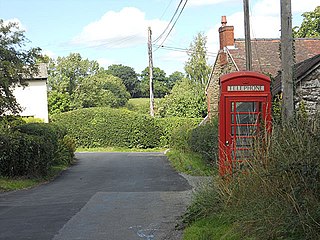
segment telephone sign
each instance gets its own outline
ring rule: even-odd
[[[227,74],[220,77],[219,121],[219,169],[220,175],[231,174],[244,168],[250,160],[254,139],[262,128],[271,131],[271,102],[270,81],[269,77],[260,73],[248,71],[240,71]]]

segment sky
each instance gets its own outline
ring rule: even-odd
[[[167,27],[181,0],[31,0],[0,0],[0,17],[5,21],[15,21],[25,31],[25,35],[30,41],[26,47],[40,47],[43,53],[53,58],[67,56],[71,53],[80,53],[83,59],[96,60],[102,67],[106,68],[112,64],[120,64],[132,67],[138,74],[148,66],[148,51],[147,47],[148,27],[152,28],[153,52],[153,65],[165,71],[168,75],[175,71],[184,72],[183,67],[189,56],[184,49],[188,49],[195,37],[200,32],[207,36],[208,60],[209,64],[213,64],[218,48],[218,29],[221,25],[221,15],[227,16],[228,25],[235,26],[235,38],[244,38],[243,5],[243,0],[188,0],[185,7],[171,32],[165,40],[168,30],[157,40]],[[251,38],[280,38],[280,0],[250,0],[250,14]],[[293,26],[300,26],[302,19],[301,14],[308,11],[313,11],[320,3],[316,0],[292,0]]]

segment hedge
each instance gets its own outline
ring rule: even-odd
[[[4,132],[0,132],[0,175],[10,177],[24,176],[41,177],[46,176],[50,170],[52,166],[59,164],[68,164],[72,161],[75,148],[72,144],[73,140],[66,136],[66,130],[63,128],[53,124],[37,123],[30,123],[16,126]]]
[[[51,121],[57,123],[66,127],[70,136],[74,138],[78,147],[92,148],[93,147],[110,147],[108,146],[135,148],[151,148],[168,146],[171,138],[171,133],[174,128],[181,125],[185,122],[190,122],[194,125],[197,125],[200,121],[200,119],[187,119],[173,118],[167,119],[153,118],[148,115],[141,114],[124,109],[116,109],[99,107],[97,108],[92,108],[82,109],[54,115],[51,117]]]

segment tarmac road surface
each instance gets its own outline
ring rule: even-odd
[[[184,211],[190,197],[191,187],[185,179],[171,168],[166,157],[161,153],[76,153],[77,163],[52,182],[44,184],[32,189],[0,194],[0,240],[24,240],[28,239],[37,240],[137,240],[180,239],[181,233],[174,230],[178,218]]]

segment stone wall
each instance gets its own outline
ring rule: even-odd
[[[219,79],[221,75],[237,71],[235,66],[230,58],[227,54],[223,52],[219,52],[217,59],[214,66],[213,65],[213,70],[210,81],[207,88],[207,93],[208,113],[209,119],[211,119],[218,116],[218,110],[219,100],[220,90]],[[221,54],[224,54],[223,59],[223,61],[227,60],[227,64],[221,64]]]
[[[301,111],[305,111],[309,114],[313,115],[316,111],[320,112],[320,65],[319,67],[300,81],[296,87],[295,101],[295,105],[296,109]]]

